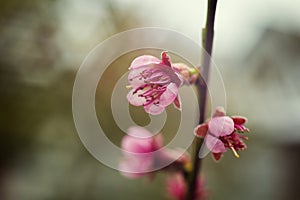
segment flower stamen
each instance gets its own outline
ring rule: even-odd
[[[228,141],[229,148],[231,149],[233,153],[236,158],[239,158],[239,155],[233,146],[232,143],[231,143]]]

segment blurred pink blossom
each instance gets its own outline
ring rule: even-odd
[[[184,200],[186,199],[187,187],[186,181],[181,173],[175,173],[177,174],[172,174],[167,178],[166,185],[167,193],[170,198],[174,200]],[[197,182],[196,183],[195,200],[202,200],[207,199],[208,193],[205,188],[204,181],[202,177],[198,176]]]
[[[160,134],[154,136],[149,132],[145,129],[141,127],[132,127],[128,129],[128,135],[124,136],[121,143],[121,147],[123,151],[124,157],[120,162],[119,169],[123,175],[129,178],[137,178],[143,176],[149,172],[151,172],[154,166],[157,153],[153,153],[162,147],[163,140]]]
[[[153,135],[145,129],[141,127],[136,126],[128,129],[127,135],[124,136],[121,143],[121,147],[123,152],[124,157],[122,159],[119,164],[119,169],[123,175],[129,178],[138,178],[147,175],[154,175],[151,173],[157,169],[172,171],[178,171],[183,169],[186,164],[190,162],[190,158],[187,153],[179,149],[173,149],[163,148],[163,138],[161,134]]]

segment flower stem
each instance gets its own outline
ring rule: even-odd
[[[196,87],[198,92],[199,106],[199,111],[200,115],[199,120],[199,124],[202,124],[205,120],[205,112],[207,92],[207,85],[209,77],[209,73],[210,63],[211,62],[210,57],[212,53],[214,30],[215,12],[216,10],[217,0],[208,0],[207,12],[207,16],[205,28],[202,29],[202,45],[205,51],[202,52],[202,63],[203,69],[201,72],[201,77],[199,77],[196,83]],[[203,139],[196,137],[193,142],[194,147],[193,152],[193,168],[190,174],[188,182],[187,200],[194,200],[195,196],[196,186],[198,174],[201,170],[202,159],[199,159],[199,152],[201,147],[203,143]]]

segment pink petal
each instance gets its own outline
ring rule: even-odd
[[[224,153],[212,153],[212,156],[215,161],[218,161],[222,158],[223,154]]]
[[[194,130],[195,137],[196,136],[197,136],[201,138],[205,138],[206,134],[207,136],[208,128],[208,124],[201,124],[197,126]]]
[[[133,137],[132,135],[136,135],[139,133],[130,133],[130,135],[128,135],[124,136],[121,142],[121,148],[125,151],[127,151],[123,153],[131,152],[132,153],[148,153],[153,151],[153,138],[151,137],[146,139],[144,138]],[[142,135],[146,132],[142,132],[138,134],[140,134],[143,136],[145,137],[145,135]]]
[[[160,98],[159,105],[164,106],[162,107],[166,107],[172,103],[176,98],[178,94],[178,86],[174,83],[170,83],[167,87],[166,91],[162,94]]]
[[[146,104],[146,99],[143,97],[138,96],[144,92],[141,90],[139,90],[135,93],[134,94],[135,89],[132,89],[127,95],[127,99],[129,102],[131,104],[135,106],[142,106],[145,102]]]
[[[163,74],[163,76],[167,77],[172,81],[169,81],[175,83],[178,87],[182,85],[183,83],[183,78],[181,74],[177,73],[175,69],[166,66],[161,64],[152,64],[151,66],[150,64],[148,68],[151,67],[155,69],[156,69],[156,73],[153,74],[159,73]]]
[[[226,152],[226,149],[222,141],[219,139],[209,134],[208,133],[205,139],[205,143],[208,149],[214,153],[221,153]]]
[[[158,105],[151,103],[153,104],[150,104],[146,106],[144,106],[145,111],[150,114],[155,115],[161,114],[165,109],[165,107],[160,105],[159,103]]]
[[[128,81],[133,88],[136,88],[141,86],[145,84],[145,79],[140,75],[145,72],[150,72],[154,73],[152,75],[147,77],[150,82],[150,83],[159,84],[160,84],[159,78],[158,80],[156,80],[156,76],[160,74],[160,75],[169,79],[169,83],[171,79],[172,82],[174,82],[177,84],[181,84],[181,81],[176,73],[170,68],[165,66],[166,65],[152,63],[145,66],[141,66],[137,68],[132,69],[129,74],[128,77]]]
[[[133,157],[126,157],[120,162],[119,166],[119,170],[123,176],[134,179],[145,175],[145,173],[150,172],[152,169],[153,163],[153,159],[150,157],[145,157],[145,158],[138,156],[140,157],[136,157],[132,156]]]
[[[162,62],[161,63],[170,67],[171,67],[171,61],[169,56],[167,52],[162,52],[161,56],[162,60]]]
[[[217,107],[215,110],[214,115],[213,113],[213,117],[225,116],[225,111],[223,107]]]
[[[140,56],[134,59],[131,64],[129,68],[129,70],[135,69],[139,67],[151,64],[159,64],[161,62],[160,59],[157,58],[153,56],[149,55],[142,55],[144,56]]]
[[[192,77],[194,78],[192,79],[195,79],[192,74],[190,72],[189,68],[186,64],[182,63],[173,63],[172,66],[173,69],[175,70],[182,80],[183,81],[187,84],[190,84],[191,83]]]
[[[118,169],[123,176],[127,178],[134,179],[140,178],[140,177],[144,175],[140,173],[133,173],[131,172],[135,171],[131,165],[131,162],[127,160],[123,159],[125,160],[123,160],[119,163],[119,167]]]
[[[140,87],[140,86],[145,84],[144,80],[142,79],[141,78],[141,73],[149,68],[148,66],[144,66],[136,69],[131,70],[128,76],[128,81],[131,87],[132,86],[134,88]]]
[[[156,150],[157,150],[163,147],[163,138],[162,134],[158,134],[154,136],[153,141],[153,149]]]
[[[234,122],[234,124],[241,125],[245,124],[247,122],[247,118],[240,116],[233,116],[231,117]]]
[[[233,120],[229,117],[228,116],[225,116],[221,117],[214,117],[210,120],[208,124],[209,128],[209,132],[213,135],[217,137],[221,136],[225,136],[231,134],[234,130],[234,124]]]
[[[127,129],[127,134],[133,137],[138,138],[151,139],[151,138],[153,135],[146,129],[142,127],[138,126],[132,126]]]
[[[184,77],[179,73],[175,72],[174,75],[175,75],[172,80],[172,82],[174,82],[178,87],[183,85],[184,81]]]
[[[172,198],[176,200],[181,200],[185,199],[187,187],[186,189],[186,183],[183,176],[179,173],[176,174],[171,176],[167,178],[166,186],[168,195]]]
[[[185,72],[189,73],[189,68],[186,64],[182,63],[174,63],[173,62],[172,67],[178,71],[179,72],[185,71],[183,72],[187,73]],[[190,74],[185,74],[187,76]]]
[[[203,200],[208,199],[207,197],[209,196],[208,192],[205,187],[205,181],[202,175],[199,175],[197,179],[196,186],[196,192],[195,197],[196,195],[195,199],[198,200]]]
[[[174,107],[180,111],[181,111],[181,101],[179,96],[178,96],[174,99],[174,103],[173,101],[174,105]]]

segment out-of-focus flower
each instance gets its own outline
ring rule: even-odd
[[[167,178],[166,183],[167,194],[171,199],[176,200],[184,200],[186,199],[187,187],[186,181],[181,173],[175,173],[177,174],[172,174]],[[202,177],[198,176],[197,182],[196,183],[195,200],[203,200],[207,199],[208,195],[208,193],[205,187],[204,181]]]
[[[143,176],[149,172],[151,172],[154,166],[155,162],[158,153],[153,153],[159,149],[163,146],[163,141],[161,134],[156,135],[154,136],[149,132],[145,129],[141,127],[132,127],[128,129],[128,135],[124,136],[121,143],[121,147],[123,151],[124,157],[120,162],[119,169],[123,175],[129,178],[137,178]]]
[[[153,135],[145,129],[141,127],[136,126],[128,129],[127,135],[123,137],[121,144],[122,151],[124,156],[121,161],[119,165],[119,169],[123,175],[129,178],[138,178],[143,176],[152,174],[151,172],[155,171],[157,168],[161,168],[162,170],[175,171],[180,171],[187,167],[190,162],[190,159],[188,154],[180,150],[175,150],[171,149],[163,148],[163,138],[161,134]]]
[[[187,186],[183,176],[179,173],[175,175],[173,175],[170,177],[168,177],[166,184],[167,189],[167,193],[172,199],[177,200],[184,200],[186,196],[186,194]]]
[[[178,88],[183,84],[184,80],[182,75],[171,64],[170,58],[166,52],[162,52],[162,60],[150,55],[145,55],[138,57],[134,59],[129,68],[130,72],[128,78],[130,85],[133,89],[128,93],[127,98],[130,103],[135,106],[143,106],[146,112],[150,114],[156,115],[162,113],[168,105],[174,102],[175,107],[180,108],[180,100],[178,96]]]
[[[184,84],[188,84],[187,85],[195,83],[198,77],[199,73],[199,69],[194,68],[190,67],[183,63],[175,63],[173,64],[172,65],[175,70],[176,70],[183,76]]]
[[[240,157],[237,152],[243,150],[247,147],[243,140],[247,140],[248,138],[242,134],[249,131],[244,125],[247,120],[245,117],[235,116],[229,117],[225,116],[225,112],[223,108],[219,107],[216,110],[211,120],[206,123],[199,125],[195,128],[195,135],[199,137],[205,138],[205,143],[207,147],[212,153],[213,158],[216,160],[220,160],[224,152],[228,149],[232,150],[232,151],[236,157]]]

